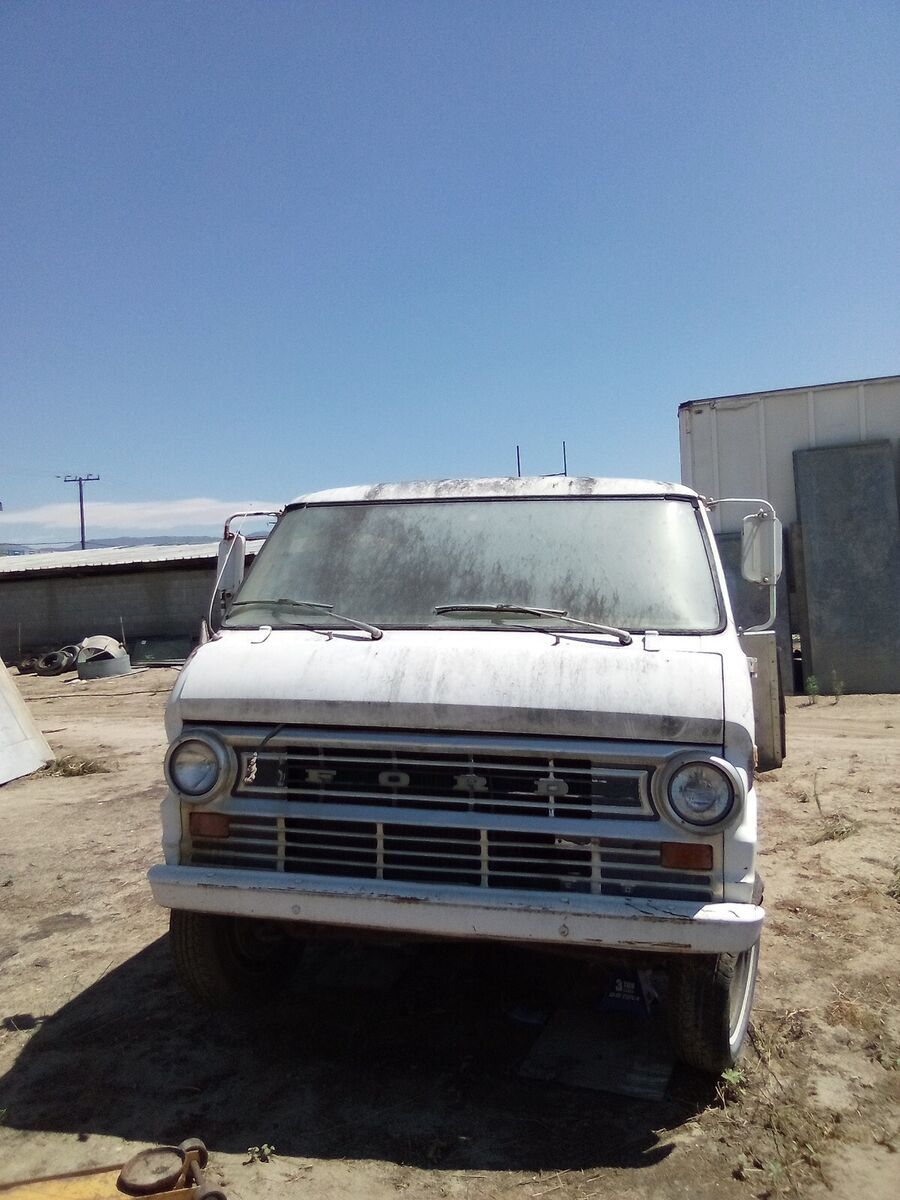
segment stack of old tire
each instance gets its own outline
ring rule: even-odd
[[[42,676],[53,676],[63,674],[76,668],[76,662],[80,647],[76,645],[68,645],[59,649],[40,655],[33,660],[33,669],[36,674]],[[20,662],[19,667],[20,673],[22,673],[22,665]]]
[[[131,673],[130,657],[122,644],[112,637],[98,635],[83,639],[80,643],[63,646],[59,649],[21,657],[17,665],[20,674],[34,673],[40,676],[55,676],[77,670],[80,679],[95,679]]]

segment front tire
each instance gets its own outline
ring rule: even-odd
[[[741,953],[691,957],[670,971],[668,1004],[670,1036],[677,1058],[702,1071],[717,1075],[735,1065],[748,1030],[757,974],[760,944],[758,940],[751,948]]]
[[[261,1003],[287,986],[302,953],[303,943],[287,935],[275,924],[261,920],[177,910],[170,912],[170,944],[178,977],[187,990],[205,1007],[216,1009],[232,1007],[242,1003]]]

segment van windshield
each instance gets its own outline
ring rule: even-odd
[[[632,631],[709,632],[722,628],[722,613],[702,524],[693,503],[686,498],[569,498],[561,499],[481,499],[321,504],[288,509],[260,551],[224,624],[230,628],[311,626],[323,629],[347,628],[325,607],[380,627],[460,629],[534,626],[574,631],[574,627],[557,616],[462,609],[435,614],[440,606],[517,605],[563,611],[576,618]]]

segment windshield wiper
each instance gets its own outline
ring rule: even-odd
[[[549,609],[513,604],[453,604],[434,606],[433,613],[437,615],[453,612],[481,612],[516,613],[557,618],[573,624],[598,631],[616,637],[624,646],[632,643],[632,635],[625,630],[571,617],[566,610]]]
[[[337,620],[342,621],[358,629],[368,632],[373,640],[380,640],[383,636],[383,631],[378,627],[335,612],[332,604],[296,600],[282,597],[274,598],[236,600],[231,606],[229,612],[238,607],[255,606],[290,607],[322,611]],[[305,625],[301,627],[325,634],[326,630],[315,626]]]

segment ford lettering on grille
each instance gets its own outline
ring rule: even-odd
[[[650,768],[599,762],[573,754],[556,756],[478,753],[392,752],[376,748],[306,746],[293,741],[282,749],[272,742],[260,750],[241,750],[242,765],[234,795],[278,798],[308,805],[386,806],[415,810],[486,813],[588,820],[619,817],[649,820],[657,819],[650,801]]]

